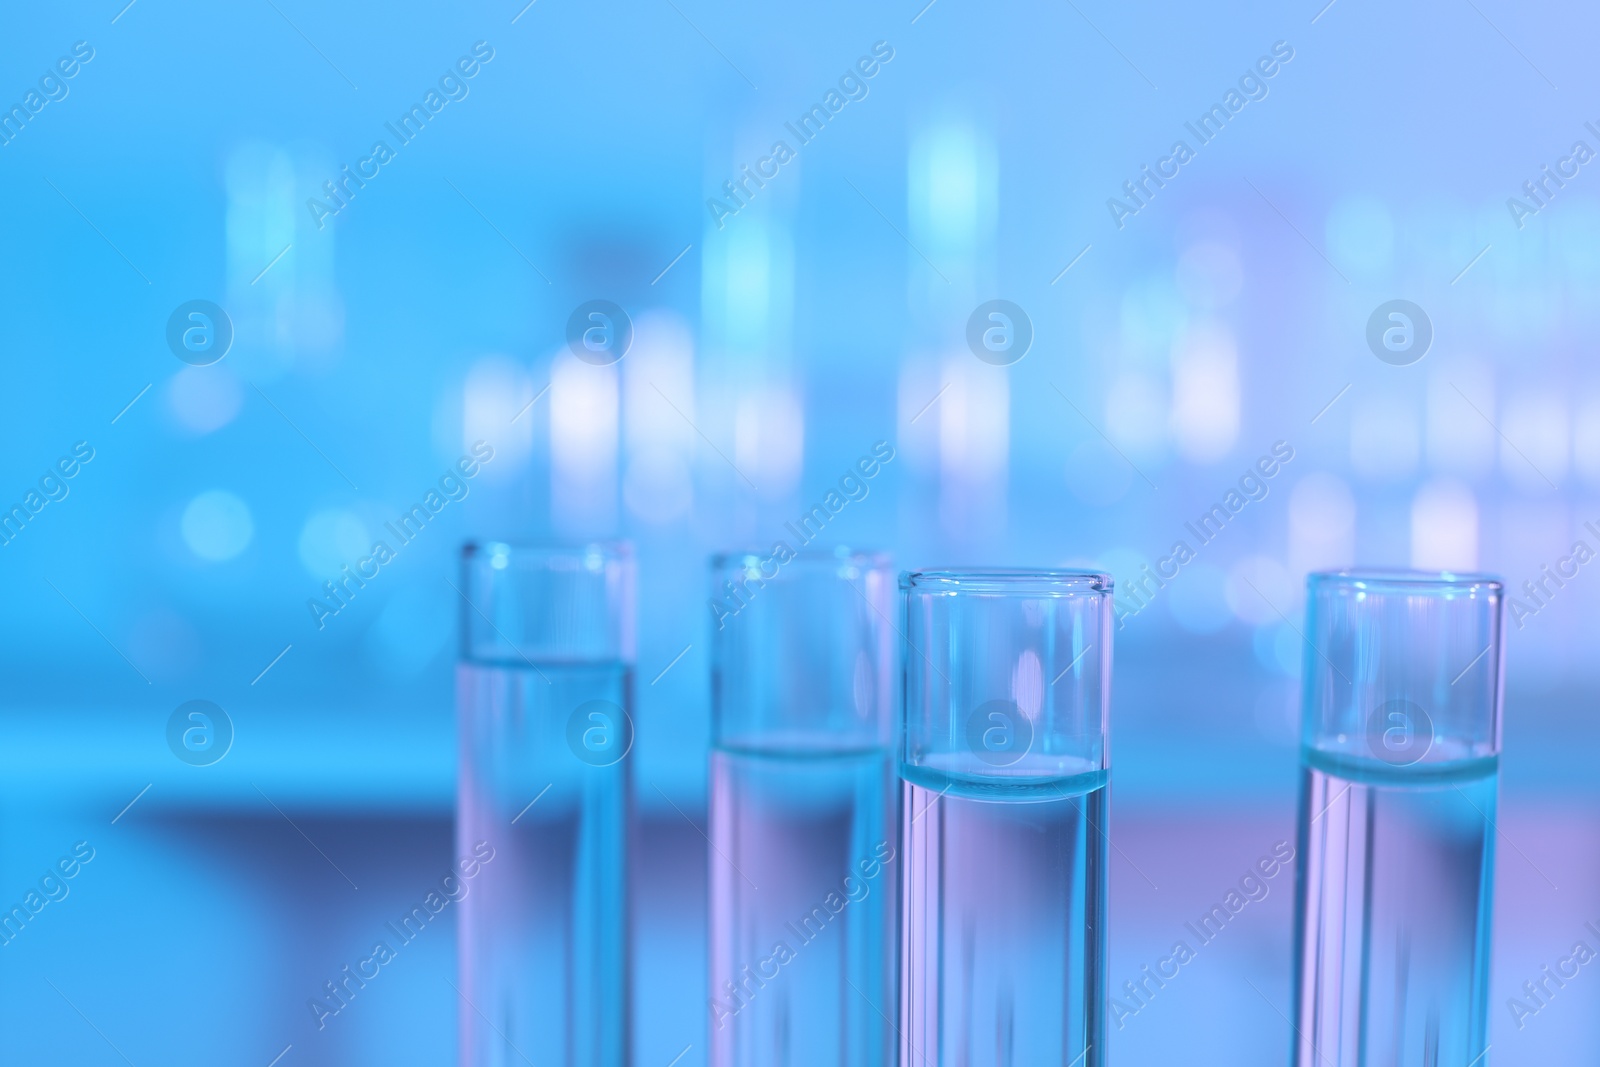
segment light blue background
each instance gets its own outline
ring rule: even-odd
[[[703,821],[708,622],[703,557],[735,543],[765,547],[879,439],[898,454],[826,538],[892,549],[901,563],[1095,563],[1131,580],[1280,439],[1296,458],[1117,638],[1113,978],[1130,977],[1276,841],[1292,835],[1301,574],[1306,566],[1456,562],[1502,573],[1516,591],[1600,523],[1600,380],[1593,362],[1600,180],[1586,167],[1519,229],[1505,203],[1600,123],[1592,12],[1550,3],[1128,5],[719,5],[698,0],[309,6],[289,0],[216,6],[143,0],[13,9],[0,36],[0,104],[16,102],[80,39],[95,55],[0,153],[4,255],[0,257],[0,502],[15,502],[80,439],[96,456],[14,541],[1,547],[0,898],[13,900],[78,839],[97,857],[0,957],[0,1030],[17,1062],[253,1064],[342,1064],[447,1063],[453,1046],[452,931],[439,928],[319,1034],[303,1005],[451,860],[454,554],[465,537],[629,536],[640,546],[638,793],[654,832],[641,877],[638,1063],[703,1063],[702,953],[704,841],[659,795]],[[1584,974],[1518,1032],[1504,1002],[1600,917],[1591,639],[1600,583],[1587,569],[1510,630],[1491,1063],[1577,1062],[1600,1051],[1600,979]],[[1268,1062],[1288,1048],[1288,883],[1231,943],[1215,946],[1116,1038],[1118,1062],[1158,1064],[1206,1047],[1218,1062]],[[305,601],[462,455],[472,427],[500,428],[495,461],[321,631]],[[495,58],[322,230],[305,204],[480,39]],[[1295,53],[1252,101],[1120,230],[1105,204],[1280,40]],[[705,204],[881,40],[895,57],[722,229]],[[562,356],[567,315],[593,297],[629,310],[636,349],[610,372]],[[190,698],[218,702],[236,724],[235,748],[214,768],[188,768],[165,748],[166,716]],[[990,298],[1014,300],[1032,319],[1033,348],[1009,369],[980,364],[963,342],[968,313]],[[238,332],[224,361],[190,370],[165,347],[167,316],[192,298],[222,304]],[[1372,309],[1396,297],[1419,303],[1435,328],[1427,357],[1407,368],[1380,363],[1364,342]]]

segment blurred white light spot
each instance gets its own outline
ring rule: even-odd
[[[312,514],[304,524],[298,540],[298,552],[301,563],[311,576],[323,580],[336,576],[343,565],[352,565],[371,548],[373,542],[365,525],[354,513],[341,509],[327,509]]]
[[[1237,562],[1229,571],[1226,589],[1226,602],[1237,617],[1250,624],[1259,625],[1281,621],[1280,612],[1288,612],[1295,602],[1295,583],[1287,569],[1277,560],[1263,556],[1252,556]]]
[[[1600,396],[1589,396],[1580,407],[1575,421],[1573,437],[1574,466],[1579,474],[1591,484],[1600,483]]]
[[[200,558],[212,562],[222,562],[236,557],[247,548],[253,537],[253,521],[248,506],[238,496],[223,490],[210,490],[197,495],[185,508],[180,521],[180,530],[187,547]]]
[[[897,397],[897,462],[902,461],[919,475],[930,476],[936,472],[938,463],[939,418],[935,411],[948,395],[950,384],[942,376],[943,368],[928,359],[908,358],[901,367]]]
[[[552,505],[558,525],[568,531],[604,528],[614,520],[619,426],[619,386],[616,366],[594,367],[563,353],[552,361],[549,401],[552,492]],[[682,407],[682,397],[672,401]]]
[[[939,419],[939,517],[946,534],[964,540],[998,537],[1007,519],[1006,495],[1010,437],[1009,377],[999,369],[981,364],[968,355],[946,358],[944,376],[952,385],[925,417]]]
[[[1400,480],[1411,477],[1419,462],[1420,438],[1417,414],[1409,400],[1390,394],[1377,394],[1355,404],[1350,427],[1350,455],[1352,467],[1357,474],[1375,480]]]
[[[857,651],[852,680],[853,706],[859,719],[870,719],[875,711],[874,672],[872,663],[866,651]]]
[[[1105,400],[1107,435],[1133,459],[1153,459],[1158,457],[1166,445],[1168,418],[1167,402],[1162,388],[1151,374],[1134,371],[1120,374],[1112,381]]]
[[[651,309],[635,318],[635,341],[622,367],[623,438],[629,457],[666,450],[691,458],[699,439],[687,419],[695,418],[694,342],[687,325],[673,312]],[[662,402],[662,395],[669,397],[679,410]]]
[[[1476,501],[1470,488],[1457,482],[1440,480],[1423,485],[1414,498],[1411,510],[1411,566],[1426,570],[1471,571],[1478,567],[1479,516]]]
[[[908,154],[907,211],[918,242],[946,252],[970,252],[993,234],[997,214],[998,160],[991,137],[971,122],[950,118],[915,135]]]
[[[1240,415],[1240,394],[1237,353],[1233,336],[1225,327],[1216,325],[1190,330],[1176,345],[1173,356],[1172,429],[1180,451],[1192,463],[1210,463],[1225,457],[1237,439]]]
[[[1012,684],[1012,697],[1022,714],[1031,720],[1037,720],[1041,708],[1044,684],[1040,659],[1034,650],[1026,649],[1021,654],[1013,671]]]
[[[1302,574],[1310,571],[1346,566],[1353,564],[1356,504],[1349,487],[1334,475],[1316,471],[1300,480],[1291,491],[1289,503],[1289,564],[1292,574]]]
[[[240,411],[243,397],[237,378],[224,365],[204,367],[185,367],[172,377],[166,392],[168,408],[177,423],[192,434],[208,434],[230,423]]]
[[[1549,491],[1552,483],[1559,485],[1567,475],[1571,447],[1568,410],[1564,399],[1553,391],[1539,390],[1515,394],[1509,398],[1503,413],[1500,428],[1502,433],[1501,466],[1508,479],[1526,490]]]
[[[1493,468],[1498,440],[1494,427],[1486,420],[1495,418],[1495,390],[1491,368],[1481,360],[1461,356],[1447,367],[1437,367],[1429,381],[1427,399],[1427,448],[1429,465],[1435,470],[1481,475]]]
[[[801,477],[804,451],[804,414],[799,397],[789,388],[772,387],[741,395],[736,408],[734,429],[735,463],[739,470],[754,482],[763,496],[774,499],[785,497],[794,490]]]
[[[526,465],[531,451],[534,419],[525,409],[538,393],[528,372],[520,365],[505,356],[488,356],[475,361],[464,381],[461,450],[469,453],[474,442],[485,441],[495,449],[494,461],[482,467],[480,475],[495,481],[508,478]],[[550,403],[551,397],[546,395],[539,403]]]
[[[945,380],[952,385],[925,418],[937,417],[940,430],[941,469],[947,481],[964,482],[990,481],[1003,473],[1007,466],[1009,447],[1009,379],[989,368],[969,366],[975,362],[968,356],[950,359],[945,362]]]

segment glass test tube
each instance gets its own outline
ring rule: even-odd
[[[1486,1001],[1502,685],[1502,585],[1488,576],[1407,572],[1317,573],[1309,576],[1297,869],[1294,1063],[1299,1067],[1413,1066],[1479,1063],[1486,1046]]]
[[[719,555],[710,563],[714,599],[725,606],[713,633],[713,747],[710,776],[710,1063],[715,1067],[772,1067],[825,1064],[840,1067],[889,1067],[894,1063],[895,925],[898,862],[893,764],[893,574],[886,557],[840,551],[802,552],[785,562],[752,554]]]
[[[459,726],[458,851],[467,856],[484,841],[493,851],[460,903],[460,1063],[466,1067],[532,1062],[544,1067],[623,1067],[629,1046],[628,920],[625,897],[634,642],[634,563],[629,545],[599,544],[557,548],[468,544],[462,555],[462,650],[458,676]]]
[[[900,577],[904,601],[904,718],[901,762],[903,858],[901,1064],[935,1067],[1095,1067],[1105,1062],[1108,718],[1112,644],[1112,580],[1106,575],[1070,572],[916,572]]]

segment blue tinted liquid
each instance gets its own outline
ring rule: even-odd
[[[1480,1064],[1485,1047],[1493,830],[1497,793],[1497,762],[1493,757],[1398,769],[1373,761],[1340,760],[1309,751],[1304,760],[1298,856],[1295,1063],[1298,1067],[1407,1067]]]
[[[885,1067],[893,1065],[895,1003],[894,924],[898,863],[893,821],[894,780],[890,756],[884,749],[797,755],[725,750],[713,751],[711,763],[710,944],[710,1061],[713,1067]]]
[[[1103,770],[1064,778],[1027,780],[1008,785],[974,782],[907,765],[901,816],[906,855],[902,923],[903,983],[901,1064],[937,1067],[1095,1067],[1105,1062],[1104,1024],[1106,968],[1106,774]]]
[[[569,718],[577,707],[595,699],[631,708],[631,672],[623,664],[539,664],[538,669],[465,663],[458,669],[460,765],[456,850],[466,856],[477,841],[487,841],[496,850],[459,905],[460,1043],[462,1067],[494,1067],[532,1062],[542,1067],[623,1067],[628,1043],[627,915],[625,898],[628,783],[626,758],[606,767],[579,759],[569,745]]]

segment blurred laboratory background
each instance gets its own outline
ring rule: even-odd
[[[1111,973],[1118,1064],[1277,1062],[1289,1052],[1292,867],[1152,996],[1121,992],[1294,831],[1305,572],[1355,563],[1496,572],[1508,580],[1507,680],[1488,1063],[1579,1063],[1600,1057],[1600,972],[1525,992],[1581,942],[1600,950],[1600,658],[1592,654],[1600,591],[1600,302],[1600,74],[1588,56],[1600,14],[1568,3],[1436,0],[1394,8],[1355,1],[975,5],[967,0],[753,7],[707,0],[474,0],[461,4],[70,0],[9,10],[0,39],[0,406],[0,678],[0,911],[38,900],[0,939],[0,1029],[7,1062],[336,1065],[449,1064],[456,1048],[455,918],[447,911],[330,1016],[311,1008],[452,865],[459,548],[465,540],[630,539],[638,550],[632,1055],[640,1067],[705,1064],[709,553],[800,540],[887,550],[899,565],[1099,566],[1119,583],[1112,731]],[[229,745],[206,766],[179,757],[169,723],[190,700],[221,708]],[[626,355],[595,360],[578,341],[592,301],[614,304]],[[195,307],[217,336],[184,346]],[[874,477],[844,482],[877,449]]]

